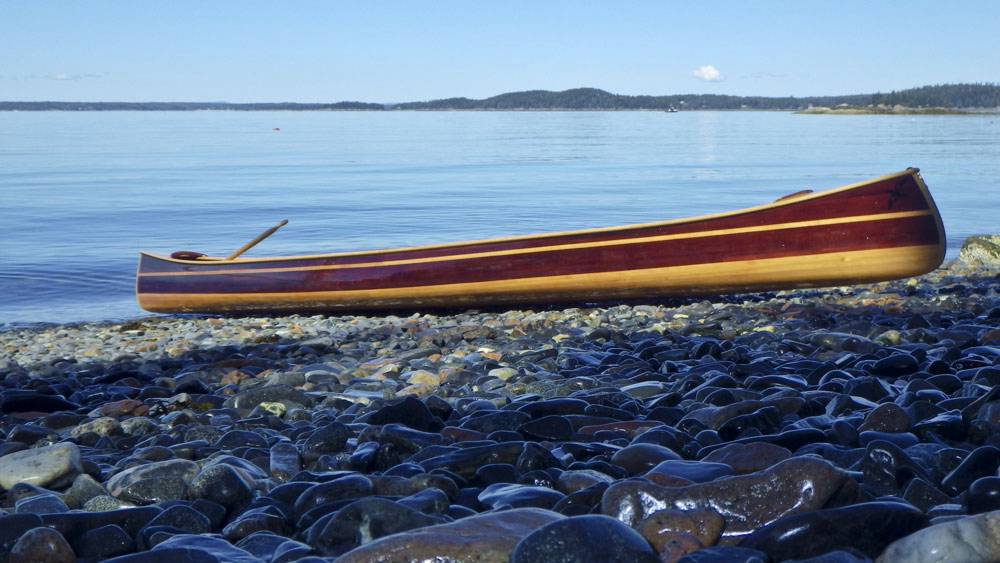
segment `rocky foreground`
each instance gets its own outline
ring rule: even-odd
[[[959,263],[920,278],[860,287],[764,294],[669,304],[404,317],[152,318],[117,324],[88,324],[0,331],[0,408],[5,439],[0,445],[0,561],[313,562],[755,561],[999,561],[1000,544],[1000,275],[985,253],[982,264]]]

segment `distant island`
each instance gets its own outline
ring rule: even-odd
[[[1000,83],[967,83],[934,85],[884,93],[807,97],[778,97],[695,94],[652,96],[648,95],[621,95],[594,88],[579,88],[556,92],[540,90],[507,93],[483,99],[473,99],[461,97],[427,101],[396,103],[373,103],[353,101],[330,103],[237,103],[215,102],[20,102],[14,101],[0,102],[0,111],[187,111],[210,110],[247,111],[431,111],[464,110],[494,111],[615,110],[625,111],[754,110],[789,111],[818,114],[938,114],[1000,112]]]

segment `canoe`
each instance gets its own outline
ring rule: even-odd
[[[309,312],[345,310],[420,309],[629,300],[795,288],[832,286],[887,280],[923,274],[936,268],[944,258],[945,236],[940,215],[918,169],[912,169],[823,192],[801,191],[768,204],[731,212],[663,222],[385,250],[286,257],[219,259],[182,251],[170,256],[141,252],[137,275],[137,296],[140,306],[148,311],[177,313],[224,312]]]

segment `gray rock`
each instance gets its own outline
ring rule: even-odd
[[[180,459],[174,459],[160,462],[155,462],[127,469],[117,474],[107,481],[107,487],[111,495],[126,501],[138,504],[147,504],[169,500],[181,500],[187,496],[188,486],[198,471],[198,465],[192,461]]]
[[[78,447],[72,443],[59,443],[49,446],[25,450],[9,454],[0,458],[0,486],[6,491],[19,482],[28,483],[44,487],[56,481],[82,471],[80,463],[80,453]]]
[[[99,483],[87,474],[80,474],[74,480],[72,485],[64,494],[63,499],[70,508],[80,508],[89,500],[95,497],[108,494],[107,490]]]
[[[976,235],[967,238],[964,242],[959,254],[958,262],[973,266],[984,266],[991,269],[995,269],[1000,268],[1000,235]]]
[[[988,563],[1000,560],[1000,511],[994,511],[928,527],[896,541],[888,546],[878,559],[876,563],[939,563],[947,561],[960,561],[964,563]]]

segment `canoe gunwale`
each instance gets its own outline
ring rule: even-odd
[[[439,244],[348,252],[272,257],[200,260],[189,260],[177,259],[170,256],[141,250],[139,255],[162,261],[189,266],[216,266],[273,262],[330,259],[394,253],[402,253],[463,247],[473,245],[537,240],[541,241],[550,238],[601,233],[626,232],[632,230],[707,221],[788,206],[800,205],[808,201],[826,197],[850,190],[899,177],[914,176],[919,188],[936,218],[942,242],[944,238],[944,230],[940,220],[940,216],[927,187],[921,177],[917,168],[909,168],[902,171],[832,189],[812,193],[788,199],[780,199],[766,204],[725,212],[653,222],[567,231],[544,233],[485,239],[468,240]]]

